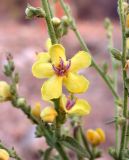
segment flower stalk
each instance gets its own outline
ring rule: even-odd
[[[123,112],[123,117],[127,118],[128,110],[127,106],[128,104],[128,91],[126,87],[125,82],[127,78],[127,74],[125,69],[123,68],[125,68],[126,60],[126,53],[127,55],[126,48],[126,33],[125,18],[124,11],[123,2],[125,1],[121,0],[118,0],[118,8],[121,25],[122,37],[122,61],[123,77],[123,81],[124,85],[123,83],[124,95],[124,100],[123,107],[124,105]],[[124,153],[126,140],[127,126],[127,120],[126,120],[122,128],[121,142],[119,155],[119,159],[122,160],[124,157]]]
[[[49,0],[40,0],[42,1],[42,5],[46,15],[45,19],[46,19],[48,29],[49,35],[51,39],[52,44],[56,44],[57,42],[56,36],[53,25],[52,26],[51,16],[50,7],[48,1]]]

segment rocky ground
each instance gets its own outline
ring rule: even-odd
[[[4,22],[0,24],[0,69],[2,72],[2,67],[5,62],[5,57],[8,52],[12,53],[17,67],[17,69],[20,73],[21,78],[19,86],[19,90],[20,94],[26,97],[29,103],[33,106],[35,102],[40,101],[44,107],[45,103],[41,101],[40,89],[42,82],[42,80],[35,79],[32,75],[31,71],[31,67],[35,59],[35,52],[39,52],[44,50],[44,43],[47,37],[44,26],[40,27],[40,22],[36,23],[39,25],[31,24],[27,25],[19,24],[15,22]],[[26,118],[21,111],[18,110],[11,107],[10,103],[0,104],[0,139],[2,139],[4,143],[10,147],[13,145],[24,159],[32,160],[36,160],[37,157],[36,152],[40,147],[44,148],[45,141],[38,139],[34,140],[34,128],[30,122]],[[86,98],[92,106],[92,111],[90,115],[84,119],[84,130],[88,128],[94,128],[101,127],[105,130],[107,138],[106,139],[106,143],[101,147],[104,149],[105,153],[104,157],[100,160],[107,160],[111,159],[107,154],[108,146],[113,144],[114,140],[114,125],[106,125],[105,123],[113,118],[114,109],[113,100],[112,96],[109,90],[101,78],[92,67],[81,72],[90,80],[90,87],[86,94],[81,95],[81,97]],[[110,65],[109,61],[110,57],[107,51],[107,42],[104,28],[103,27],[103,22],[78,22],[78,26],[87,44],[90,49],[93,56],[98,64],[101,64],[106,61]],[[78,51],[80,47],[73,33],[71,31],[68,36],[63,38],[62,42],[63,41],[67,51],[68,57],[70,57]],[[120,30],[117,24],[115,22],[114,37],[114,43],[116,47],[120,48]],[[7,80],[4,75],[0,71],[0,80]],[[119,87],[121,88],[121,82]]]

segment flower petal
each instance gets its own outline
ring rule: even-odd
[[[42,61],[38,61],[34,63],[32,67],[32,72],[33,76],[35,76],[37,78],[47,78],[52,76],[53,74],[54,76],[54,71],[52,67],[51,63],[43,63]]]
[[[70,72],[67,77],[64,78],[64,82],[63,80],[65,86],[68,90],[69,91],[72,93],[83,93],[84,92],[88,89],[89,85],[89,81],[83,76],[73,73]]]
[[[48,38],[45,44],[47,50],[49,50],[52,45],[51,39],[49,38]]]
[[[45,122],[52,123],[55,119],[58,114],[57,113],[55,109],[53,108],[55,107],[48,107],[44,108],[40,114],[41,119]]]
[[[65,95],[63,94],[60,99],[60,106],[66,113],[67,111],[66,107],[67,101],[67,99]]]
[[[77,71],[83,68],[87,67],[91,65],[91,55],[88,53],[84,51],[81,51],[77,53],[71,60],[71,64],[70,71],[76,72]]]
[[[50,79],[45,82],[44,83],[41,89],[42,97],[44,100],[48,100],[55,99],[60,97],[62,93],[62,77],[61,77],[54,75],[54,76],[50,78]]]
[[[52,63],[55,65],[59,65],[60,61],[60,57],[63,61],[66,61],[65,50],[63,46],[59,44],[54,44],[56,45],[52,45],[52,46],[49,50],[49,55],[50,53]]]
[[[37,54],[37,61],[41,61],[45,63],[46,61],[46,63],[49,62],[50,62],[50,57],[49,53],[45,52],[41,52]]]
[[[72,115],[81,116],[88,115],[90,113],[91,109],[91,107],[87,101],[82,99],[78,99],[75,104],[71,109],[67,111],[68,113],[68,114]]]

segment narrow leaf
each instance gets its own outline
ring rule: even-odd
[[[88,157],[88,154],[86,150],[77,142],[79,141],[77,141],[71,137],[67,136],[68,137],[63,137],[65,138],[61,141],[63,145],[74,151],[79,155],[83,157]]]

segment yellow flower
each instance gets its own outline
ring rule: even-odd
[[[45,63],[46,61],[46,63],[49,62],[50,62],[51,58],[50,60],[50,56],[48,52],[41,52],[37,54],[37,61],[41,61]],[[51,40],[52,39],[48,38],[45,45],[47,50],[49,50],[52,45]]]
[[[60,105],[65,112],[70,115],[81,116],[88,115],[90,113],[91,109],[91,107],[86,100],[80,99],[76,99],[78,98],[74,99],[66,98],[66,97],[64,94],[60,99]]]
[[[86,137],[89,142],[90,143],[95,146],[98,145],[99,145],[104,142],[105,142],[105,135],[104,131],[100,128],[95,129],[97,130],[89,129],[86,133]]]
[[[54,122],[55,119],[58,114],[57,113],[55,109],[53,108],[55,107],[45,107],[47,108],[43,109],[40,115],[41,119],[45,122],[51,123]]]
[[[9,155],[7,151],[3,149],[0,149],[0,160],[9,160]]]
[[[33,107],[31,111],[32,115],[38,118],[40,117],[41,109],[41,104],[40,103],[36,103],[34,107]]]
[[[11,98],[10,87],[8,83],[4,81],[0,81],[0,102],[6,101],[9,100],[10,96]]]
[[[66,59],[65,50],[63,46],[59,44],[55,44],[50,47],[48,54],[50,56],[50,60],[49,61],[45,61],[45,58],[40,58],[36,61],[32,67],[32,72],[35,77],[40,78],[49,78],[43,85],[41,89],[42,96],[44,100],[48,100],[58,98],[61,96],[62,92],[62,85],[64,84],[68,91],[72,93],[81,93],[85,92],[88,88],[89,84],[89,82],[84,76],[80,75],[77,74],[78,71],[83,68],[90,66],[91,62],[91,57],[87,52],[81,51],[76,54],[73,58],[67,61]]]
[[[105,142],[105,138],[106,139],[104,131],[100,128],[97,128],[96,131],[99,135],[101,140],[100,142],[102,143]]]

